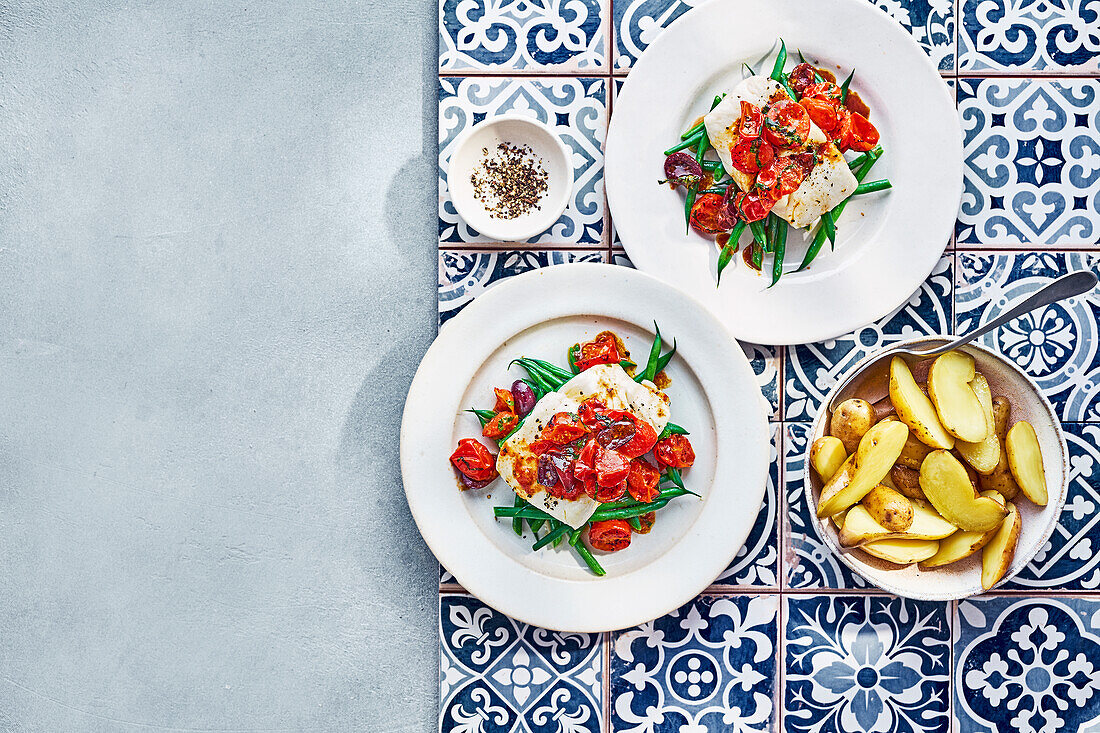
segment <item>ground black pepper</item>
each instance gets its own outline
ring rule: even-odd
[[[500,142],[491,158],[488,148],[482,148],[482,161],[471,176],[475,199],[481,201],[491,216],[501,219],[514,219],[541,207],[540,202],[547,190],[548,174],[540,160],[527,145],[516,146],[506,142]]]

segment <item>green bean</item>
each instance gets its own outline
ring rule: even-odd
[[[754,242],[752,246],[751,255],[752,266],[758,271],[762,269],[763,248],[760,242]]]
[[[643,381],[647,380],[652,381],[656,374],[656,366],[660,356],[663,344],[659,327],[654,320],[655,334],[645,369],[640,376],[643,378],[637,381]]]
[[[785,45],[785,41],[781,38],[781,46],[770,78],[778,82],[784,89],[790,98],[797,101],[798,97],[789,84],[786,75],[783,70],[786,63],[787,53]]]
[[[516,499],[517,503],[512,506],[494,506],[494,515],[498,518],[517,518],[543,520],[543,521],[551,519],[549,515],[535,507],[528,505],[517,495]]]
[[[675,354],[677,349],[677,342],[674,337],[674,343],[672,349],[664,355],[660,356],[656,364],[654,376],[664,370]]]
[[[580,371],[576,361],[576,357],[580,350],[580,344],[578,343],[570,347],[567,352],[567,359],[570,370],[573,374],[578,374]]]
[[[704,170],[713,171],[717,170],[722,169],[722,165],[720,161],[703,161],[701,165]]]
[[[667,476],[677,487],[685,491],[687,491],[681,475],[679,469],[672,467],[667,467]]]
[[[725,188],[721,187],[711,187],[713,188],[708,188],[701,191],[698,193],[705,194],[712,194],[725,195]]]
[[[650,505],[645,502],[638,502],[632,498],[628,498],[617,501],[601,503],[597,510],[612,510],[628,508],[637,508]],[[677,486],[662,489],[654,501],[665,499],[671,499],[693,492]]]
[[[494,411],[489,410],[467,409],[466,412],[473,413],[479,420],[483,428],[495,415]]]
[[[531,550],[538,550],[561,537],[572,528],[567,525],[561,524],[557,528],[551,531],[541,539],[534,543]]]
[[[860,184],[855,190],[852,195],[858,195],[880,191],[892,188],[892,185],[890,181],[885,179],[874,181]]]
[[[773,265],[772,282],[770,287],[775,285],[781,277],[783,272],[783,262],[785,254],[785,246],[789,227],[782,220],[776,227],[777,230],[774,255],[773,256]]]
[[[685,201],[685,234],[690,233],[690,218],[697,194],[697,183],[692,183],[688,189]]]
[[[627,519],[660,509],[667,505],[671,499],[660,499],[651,503],[643,504],[633,507],[626,507],[621,509],[607,510],[598,510],[592,514],[589,520],[593,522],[600,521],[605,521],[615,519]]]
[[[568,380],[572,375],[570,372],[563,368],[544,360],[533,358],[527,358],[528,361],[538,366],[554,376]]]
[[[854,172],[870,158],[874,158],[876,159],[881,156],[883,151],[881,146],[877,146],[870,151],[864,152],[858,155],[848,163],[851,170]]]
[[[515,517],[512,521],[512,528],[517,536],[523,536],[523,529],[524,519],[520,517]],[[521,508],[527,503],[517,494],[514,498],[514,508]]]
[[[545,522],[545,520],[541,519],[528,519],[527,522],[533,532],[535,532],[537,537],[537,532],[541,529]]]
[[[721,102],[725,95],[725,93],[715,96],[712,102],[710,109],[713,110]]]
[[[628,519],[628,521],[633,530],[637,532],[642,532],[642,526],[639,517],[635,516]]]
[[[629,369],[638,367],[636,363],[628,359],[623,359],[618,364],[625,370]]]
[[[575,548],[580,540],[581,536],[581,529],[576,529],[578,530],[573,530],[570,534],[569,545]]]
[[[821,224],[830,243],[831,250],[835,249],[835,242],[836,232],[834,215],[830,212],[826,212],[821,218]]]
[[[762,221],[749,222],[749,227],[755,242],[761,245],[763,245],[765,241],[765,232],[764,225]]]
[[[841,102],[846,104],[850,84],[854,76],[855,70],[854,68],[847,78],[843,82],[840,87],[841,91]]]
[[[682,141],[668,150],[664,151],[664,155],[668,156],[674,152],[698,145],[700,138],[705,137],[705,129],[700,129],[695,135]]]
[[[534,369],[525,364],[523,359],[516,359],[509,363],[509,367],[514,364],[518,364],[528,371],[528,380],[524,380],[531,386],[538,391],[542,392],[544,395],[555,390],[554,386],[546,381],[543,375]]]
[[[704,126],[704,122],[700,122],[681,135],[681,140],[686,140],[693,137],[697,134],[702,130]]]
[[[827,236],[824,215],[822,225],[818,230],[811,245],[808,249],[803,261],[797,271],[807,268],[814,259],[822,247]],[[862,182],[874,164],[883,152],[880,146],[866,153],[867,157],[863,165],[855,174],[857,183]],[[835,222],[843,212],[849,199],[845,199],[827,215],[830,221],[835,227]]]
[[[755,76],[756,74],[755,70],[750,66],[744,62],[742,64],[742,69],[748,71],[750,76]]]
[[[731,236],[730,240],[722,247],[717,261],[716,276],[716,287],[720,286],[720,281],[722,273],[732,259],[738,248],[737,240]]]
[[[687,435],[691,434],[686,429],[674,423],[668,422],[657,440],[661,440],[673,434]]]
[[[574,376],[571,372],[543,360],[523,357],[512,360],[509,365],[518,364],[528,371],[530,376],[541,380],[549,387],[549,391],[554,391]]]
[[[605,571],[591,553],[583,542],[579,542],[573,546],[588,566],[591,571],[598,576],[605,576]]]

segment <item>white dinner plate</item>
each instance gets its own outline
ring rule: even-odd
[[[608,202],[618,234],[635,266],[700,299],[739,339],[766,344],[797,344],[831,339],[888,314],[905,303],[933,269],[949,241],[962,195],[963,155],[961,127],[950,90],[917,42],[894,20],[867,0],[712,0],[678,18],[641,56],[617,97],[606,144],[605,177]],[[810,240],[792,229],[787,244],[786,273],[776,286],[736,257],[716,289],[715,274],[718,250],[712,239],[685,232],[682,193],[656,183],[663,177],[663,153],[697,117],[707,111],[714,96],[729,89],[741,79],[743,61],[762,74],[769,74],[782,36],[790,53],[787,71],[797,62],[797,51],[843,78],[853,67],[856,72],[852,86],[871,107],[871,119],[880,132],[884,154],[871,171],[868,179],[890,178],[893,190],[854,198],[839,221],[835,252],[826,246],[807,270],[795,274]]]
[[[769,462],[769,431],[763,398],[744,353],[718,321],[699,304],[656,279],[625,267],[594,264],[572,264],[540,269],[508,279],[478,297],[442,329],[425,356],[409,389],[401,429],[401,468],[407,499],[416,523],[433,553],[465,589],[495,609],[525,622],[557,630],[594,632],[620,629],[648,621],[682,605],[703,590],[727,567],[750,533],[763,498]],[[480,425],[466,408],[491,406],[493,386],[507,387],[526,373],[508,363],[522,354],[564,364],[567,347],[609,329],[621,335],[635,360],[645,361],[652,340],[654,319],[678,350],[668,369],[671,419],[688,429],[697,460],[683,478],[703,498],[679,497],[661,510],[649,535],[635,535],[629,548],[616,553],[595,553],[608,574],[596,577],[567,545],[532,552],[530,531],[524,539],[512,532],[510,520],[494,520],[493,506],[512,504],[514,494],[501,479],[482,490],[460,491],[449,458],[460,438],[476,437],[495,450],[492,441],[480,438]]]

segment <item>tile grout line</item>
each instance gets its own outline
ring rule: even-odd
[[[776,440],[778,465],[776,490],[777,494],[777,573],[777,586],[778,592],[776,662],[777,678],[776,701],[776,731],[784,731],[785,703],[785,669],[786,631],[785,626],[787,597],[784,590],[786,571],[786,524],[784,511],[786,504],[786,446],[787,434],[785,422],[780,421]]]
[[[948,706],[949,724],[953,730],[955,726],[955,687],[954,683],[955,677],[955,653],[956,625],[958,600],[952,600],[949,605],[949,615],[948,619],[949,629],[949,638],[948,651],[949,655],[948,666]]]

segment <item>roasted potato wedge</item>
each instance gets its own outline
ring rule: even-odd
[[[902,464],[900,460],[891,470],[889,478],[895,489],[908,498],[922,500],[926,498],[920,486],[919,477],[919,471]]]
[[[943,427],[956,438],[970,442],[983,441],[992,426],[987,426],[985,416],[971,383],[975,376],[974,358],[962,351],[950,351],[936,358],[929,372],[928,383],[929,394]]]
[[[830,433],[842,441],[845,451],[849,454],[855,453],[862,438],[876,421],[873,406],[865,400],[855,398],[844,401],[837,406],[830,417]]]
[[[830,520],[838,530],[841,530],[846,520],[846,516],[850,510],[846,509],[831,516]]]
[[[1007,500],[1013,500],[1019,492],[1019,487],[1012,476],[1008,463],[1007,452],[1005,445],[1005,438],[1007,433],[1009,413],[1011,406],[1009,400],[1002,396],[998,396],[993,399],[993,410],[996,432],[999,440],[1000,448],[998,464],[988,476],[981,476],[979,480],[980,485],[983,490],[993,490],[998,492]]]
[[[850,457],[822,489],[817,511],[819,517],[830,516],[858,502],[885,477],[899,455],[909,431],[905,424],[897,421],[884,421],[872,427],[863,437],[855,454]]]
[[[973,531],[987,531],[998,526],[1005,515],[1004,507],[988,497],[982,497],[976,492],[962,463],[948,451],[940,450],[929,454],[922,465],[920,472],[920,485],[926,497],[944,518],[961,529]]]
[[[935,540],[897,539],[885,539],[861,545],[860,549],[875,557],[900,565],[909,565],[926,559],[935,555],[938,550],[939,542]]]
[[[861,504],[876,522],[890,531],[895,532],[904,532],[910,529],[914,516],[914,509],[911,501],[896,490],[880,483],[873,488],[863,499]]]
[[[898,355],[891,360],[889,387],[890,397],[900,419],[912,430],[915,437],[932,448],[949,450],[954,447],[955,438],[943,428],[939,420],[938,414],[932,402],[921,390],[914,379],[906,362]]]
[[[841,440],[834,436],[825,436],[812,443],[809,455],[810,464],[823,481],[827,482],[847,459],[848,455]]]
[[[1041,451],[1034,428],[1026,421],[1019,421],[1007,433],[1005,443],[1008,462],[1013,478],[1023,493],[1034,503],[1040,506],[1045,506],[1049,500]]]
[[[956,534],[958,528],[945,520],[929,505],[913,503],[914,517],[909,529],[904,532],[893,532],[876,522],[864,504],[858,504],[850,508],[844,518],[839,535],[839,543],[845,547],[855,546],[884,539],[938,540]]]
[[[1021,517],[1015,505],[1010,502],[1007,504],[1008,514],[1002,522],[993,537],[983,549],[981,581],[983,589],[988,590],[1001,580],[1007,572],[1012,562],[1022,527]]]
[[[934,448],[927,445],[917,438],[914,432],[911,431],[909,439],[906,442],[898,462],[903,465],[913,469],[919,469],[924,459]]]
[[[940,540],[940,547],[936,554],[930,558],[920,563],[921,569],[930,569],[947,565],[970,556],[982,549],[998,533],[999,527],[985,532],[980,532],[960,530]],[[997,491],[984,491],[981,495],[993,499],[1005,507],[1005,501]]]
[[[968,464],[981,475],[989,475],[994,471],[1000,458],[1001,444],[996,428],[991,391],[987,381],[981,373],[976,373],[971,385],[984,414],[987,427],[987,433],[984,439],[978,442],[957,441],[955,448]]]

